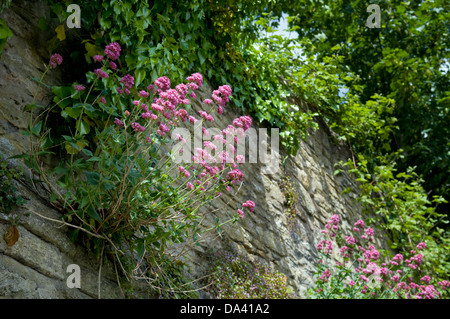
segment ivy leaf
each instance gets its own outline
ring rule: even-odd
[[[88,215],[96,221],[99,222],[103,221],[102,220],[100,216],[96,210],[93,206],[94,205],[89,205],[87,209],[87,211]]]
[[[55,30],[56,34],[57,32],[57,37],[60,41],[64,41],[66,38],[65,30],[64,25],[65,24],[62,24],[58,26]]]
[[[146,74],[145,70],[141,69],[139,69],[135,71],[135,85],[138,86],[145,78]]]

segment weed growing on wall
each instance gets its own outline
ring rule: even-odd
[[[317,249],[321,257],[319,261],[315,275],[315,286],[308,290],[308,298],[339,299],[432,299],[446,296],[450,283],[446,280],[438,281],[433,273],[429,272],[425,266],[427,246],[425,242],[417,243],[414,248],[404,254],[400,253],[391,258],[384,258],[374,245],[374,230],[366,225],[363,220],[359,220],[355,223],[351,234],[344,235],[339,226],[340,219],[338,215],[333,215],[327,223],[322,231],[325,238],[318,243]]]
[[[166,296],[184,288],[179,281],[170,279],[182,271],[168,265],[169,260],[176,264],[190,243],[200,240],[208,230],[218,229],[226,223],[233,223],[244,217],[244,211],[254,212],[255,204],[249,199],[229,218],[206,230],[203,224],[204,217],[199,209],[233,188],[239,188],[245,175],[239,169],[240,161],[233,145],[250,128],[252,121],[247,115],[237,118],[213,137],[215,143],[207,142],[194,150],[190,163],[176,164],[173,159],[188,147],[182,135],[172,133],[183,123],[200,129],[204,135],[208,135],[207,123],[213,123],[215,116],[221,116],[232,92],[231,87],[224,85],[213,91],[211,98],[202,102],[208,112],[200,111],[196,115],[190,108],[190,99],[196,98],[195,91],[203,85],[203,76],[195,72],[182,83],[172,84],[168,77],[160,77],[148,85],[117,68],[121,55],[121,46],[115,42],[105,46],[104,55],[94,55],[95,69],[86,74],[87,82],[52,88],[55,103],[46,108],[34,103],[27,106],[25,110],[43,109],[35,119],[30,112],[31,121],[27,134],[33,138],[31,153],[20,155],[40,177],[48,190],[52,204],[64,213],[62,224],[71,226],[71,238],[80,239],[102,257],[106,249],[112,253],[123,275],[130,280],[137,278],[144,280],[153,289]],[[61,162],[50,172],[46,172],[41,165],[42,156],[54,155],[60,152]],[[54,135],[46,120],[59,113],[61,136]],[[63,60],[59,54],[53,54],[41,80],[47,72],[59,66]],[[213,153],[218,145],[223,146],[224,151]]]

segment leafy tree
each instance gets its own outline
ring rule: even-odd
[[[397,118],[398,129],[392,131],[388,139],[389,148],[379,147],[378,152],[383,153],[403,149],[405,157],[399,163],[399,169],[403,171],[410,166],[417,166],[416,170],[425,180],[424,186],[431,195],[442,195],[450,200],[450,107],[450,78],[448,74],[450,45],[449,2],[444,0],[428,1],[411,1],[407,2],[395,0],[375,1],[369,3],[379,4],[381,15],[381,28],[368,28],[365,23],[372,12],[367,12],[368,2],[359,0],[321,1],[304,0],[304,1],[282,1],[281,6],[292,18],[291,24],[296,27],[300,39],[308,38],[314,45],[309,53],[322,58],[335,54],[342,56],[343,60],[339,66],[343,72],[350,71],[356,76],[349,83],[350,93],[359,95],[364,104],[376,93],[395,101],[393,110],[383,112],[381,118],[387,122],[393,117]],[[440,210],[445,211],[449,207],[441,205]],[[361,93],[354,89],[362,87]]]

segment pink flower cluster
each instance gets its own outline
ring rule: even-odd
[[[106,72],[101,69],[97,69],[95,70],[94,71],[94,72],[98,77],[103,78],[108,78],[109,76]]]
[[[112,60],[117,60],[120,56],[121,47],[120,46],[118,43],[114,42],[106,46],[104,52],[107,57]]]
[[[86,87],[82,85],[74,85],[74,89],[79,92],[82,91],[86,89]]]
[[[450,283],[445,280],[437,283],[438,288],[431,284],[432,278],[428,275],[421,275],[420,280],[421,284],[414,283],[411,276],[407,278],[408,282],[404,279],[410,271],[417,271],[418,267],[423,264],[423,254],[413,250],[409,253],[413,256],[406,260],[404,255],[399,253],[386,263],[377,264],[380,259],[380,253],[372,244],[366,248],[359,244],[360,241],[353,236],[344,236],[345,241],[347,246],[341,246],[339,249],[340,256],[344,257],[344,264],[337,262],[337,267],[346,267],[345,264],[350,263],[352,258],[356,259],[359,263],[356,268],[352,270],[353,275],[347,286],[357,289],[363,294],[370,293],[375,296],[378,288],[391,291],[398,296],[402,298],[429,299],[436,298],[440,296],[438,289],[446,290],[450,287]],[[324,229],[321,231],[327,238],[320,241],[316,248],[327,257],[331,257],[333,250],[333,239],[336,235],[335,231],[338,230],[339,219],[338,215],[333,215],[326,224]],[[324,270],[320,268],[317,284],[320,289],[315,289],[315,291],[322,291],[321,285],[331,280],[333,273],[328,269]],[[364,238],[370,242],[374,235],[374,230],[371,228],[366,228],[361,236],[361,243],[368,242]],[[364,221],[359,220],[354,224],[353,231],[357,233],[364,229]],[[422,250],[426,249],[426,244],[422,242],[416,245],[417,250]],[[381,285],[374,289],[371,283],[373,278]],[[352,256],[355,252],[359,256]]]
[[[63,59],[61,55],[59,54],[53,54],[50,58],[49,64],[51,68],[55,68],[62,63]]]

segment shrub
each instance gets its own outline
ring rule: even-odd
[[[359,220],[355,223],[351,235],[342,236],[339,226],[339,215],[333,215],[322,230],[325,238],[316,246],[321,257],[315,275],[316,279],[315,287],[308,289],[308,298],[343,299],[381,299],[385,298],[416,299],[433,299],[445,296],[446,291],[450,284],[447,280],[439,281],[433,280],[433,274],[424,272],[423,266],[426,243],[421,242],[416,245],[415,249],[406,254],[397,254],[391,259],[383,262],[381,254],[374,246],[374,230],[369,227],[365,228],[365,221]]]
[[[72,227],[71,238],[82,238],[99,256],[103,254],[105,246],[110,247],[127,279],[140,278],[161,292],[164,285],[164,292],[175,290],[180,281],[168,280],[165,284],[161,284],[162,272],[182,274],[176,267],[168,266],[169,261],[176,264],[187,244],[196,240],[205,232],[199,208],[217,198],[225,191],[242,183],[244,175],[239,169],[233,146],[234,142],[238,143],[252,123],[252,119],[247,116],[240,117],[213,137],[214,142],[204,142],[203,147],[197,148],[187,164],[176,165],[185,148],[190,152],[190,143],[175,130],[185,124],[208,134],[205,122],[214,122],[213,112],[221,114],[233,90],[226,84],[213,91],[211,98],[203,101],[204,108],[209,110],[190,115],[190,98],[196,98],[195,92],[203,83],[203,78],[199,73],[195,73],[173,88],[169,78],[160,77],[146,87],[141,78],[136,78],[118,69],[121,47],[117,42],[106,46],[103,56],[94,56],[95,63],[101,65],[86,74],[87,83],[53,87],[55,104],[43,112],[30,124],[28,135],[39,137],[31,153],[22,155],[33,169],[38,172],[51,192],[50,201],[64,212],[64,223]],[[49,173],[41,168],[40,161],[42,156],[54,154],[60,146],[62,154],[60,164]],[[67,132],[60,137],[49,134],[52,128],[47,125],[48,117],[55,112],[60,114],[60,130]],[[243,216],[243,210],[253,211],[254,203],[247,200],[232,218],[213,227],[217,229],[225,223],[238,221]],[[48,71],[62,64],[62,56],[54,54],[40,82]],[[39,106],[33,103],[25,109],[32,110]],[[219,152],[216,148],[224,146],[225,150]]]

